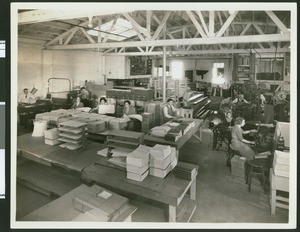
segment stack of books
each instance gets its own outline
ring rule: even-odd
[[[56,145],[60,143],[58,140],[59,134],[59,132],[57,128],[52,128],[54,129],[46,130],[44,133],[45,140],[45,144],[52,145],[50,146]]]
[[[122,130],[126,128],[127,126],[128,121],[127,119],[119,118],[114,118],[116,119],[111,119],[109,122],[109,129],[112,130]]]
[[[276,150],[275,150],[274,154],[273,165],[274,174],[278,176],[289,177],[290,163],[290,153],[288,152],[284,152]]]
[[[196,175],[197,171],[194,165],[187,163],[182,162],[178,162],[177,166],[174,168],[173,173],[175,176],[175,177],[188,180],[192,180],[195,175]]]
[[[127,211],[129,207],[129,203],[128,199],[122,196],[115,193],[109,191],[97,185],[93,185],[92,187],[86,189],[79,194],[73,198],[73,208],[81,212],[79,216],[73,219],[73,221],[80,221],[84,218],[89,218],[102,221],[115,221],[119,216]]]
[[[178,126],[176,127],[171,128],[170,132],[169,130],[168,132],[164,137],[165,140],[170,141],[176,142],[181,136],[182,138],[182,131]]]
[[[133,151],[127,155],[126,162],[127,178],[132,180],[139,181],[143,181],[149,173],[149,147],[148,147],[144,145],[141,145]]]
[[[158,144],[151,148],[150,149],[150,175],[162,178],[165,178],[170,171],[174,169],[177,164],[176,149],[177,148],[171,147],[168,145],[162,145]]]
[[[233,176],[243,182],[245,181],[245,168],[246,158],[244,157],[238,156],[234,156],[231,160],[231,171]]]
[[[144,112],[142,115],[142,119],[141,130],[142,132],[147,133],[150,129],[154,127],[155,124],[154,113]]]

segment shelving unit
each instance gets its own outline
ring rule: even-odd
[[[86,123],[79,122],[74,120],[70,120],[65,122],[59,123],[58,131],[59,130],[60,131],[58,140],[65,143],[60,145],[60,147],[69,149],[70,150],[78,150],[84,147],[86,143]]]
[[[133,149],[136,149],[139,145],[143,143],[144,139],[144,133],[128,131],[120,130],[113,130],[109,132],[107,136],[107,145],[109,149],[109,152],[107,153],[110,153],[111,149],[114,148]]]
[[[256,73],[256,69],[255,54],[243,55],[236,54],[235,57],[235,78],[236,76],[235,81],[238,82],[243,82],[249,80],[255,80]]]

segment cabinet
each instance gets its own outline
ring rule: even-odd
[[[79,122],[74,120],[70,120],[65,122],[59,123],[59,127],[58,128],[59,132],[59,136],[58,140],[62,142],[63,142],[60,146],[60,147],[65,148],[72,150],[78,150],[86,145],[86,123]]]
[[[244,55],[239,54],[235,54],[234,56],[235,66],[233,72],[233,76],[235,81],[242,82],[249,80],[255,80],[256,70],[256,63],[255,54],[242,54]]]
[[[107,146],[109,150],[109,154],[112,148],[115,148],[132,149],[136,149],[139,145],[143,143],[144,139],[144,133],[128,131],[120,130],[113,130],[109,132],[107,136]]]

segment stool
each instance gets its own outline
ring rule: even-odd
[[[266,193],[265,175],[264,173],[266,170],[266,164],[268,160],[266,159],[251,159],[253,160],[248,160],[247,162],[249,170],[247,176],[247,181],[249,193],[251,190],[251,184],[252,176],[255,175],[259,177],[261,177],[261,179],[259,179],[264,190],[264,193]]]
[[[187,108],[181,108],[180,111],[180,115],[186,118],[193,118],[193,109]]]
[[[239,151],[234,149],[232,145],[233,144],[229,144],[227,154],[228,152],[227,167],[231,167],[231,162],[230,162],[231,160],[235,155],[240,156],[241,156],[241,155]]]

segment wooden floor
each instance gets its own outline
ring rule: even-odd
[[[192,223],[288,223],[288,210],[281,209],[277,209],[275,215],[270,215],[269,195],[263,193],[262,189],[255,189],[249,193],[246,184],[237,180],[232,176],[228,167],[226,167],[226,156],[224,151],[212,151],[211,147],[200,143],[197,139],[191,138],[187,144],[182,147],[179,153],[179,160],[196,164],[200,166],[197,178],[197,196],[196,198],[197,208],[191,220]],[[27,182],[26,176],[32,175],[30,179],[34,179],[34,174],[25,174],[22,165],[29,161],[20,159],[18,171],[17,204],[17,219],[20,219],[34,210],[46,204],[55,198],[59,196],[80,184],[80,181],[70,173],[62,173],[61,170],[45,170],[41,164],[31,161],[31,172],[34,170],[44,174],[39,176],[45,175],[46,178],[52,175],[62,183],[69,183],[64,187],[59,187],[55,188],[50,195],[46,192],[42,192],[43,185],[36,189]],[[167,218],[165,206],[155,201],[132,195],[130,198],[130,203],[138,208],[132,218],[134,222],[166,222]]]

